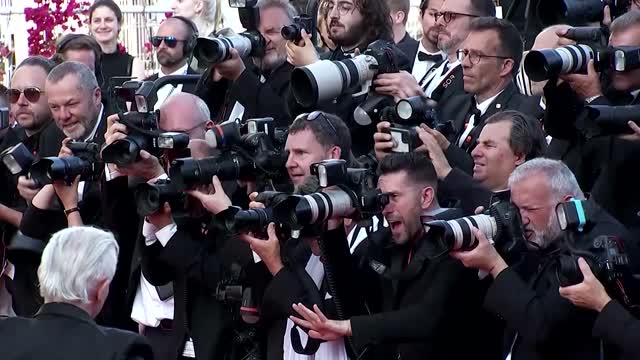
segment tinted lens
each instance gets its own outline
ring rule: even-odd
[[[169,36],[164,38],[165,43],[169,48],[173,48],[176,47],[177,43],[177,39],[173,37]]]
[[[161,37],[155,36],[151,38],[151,42],[154,47],[159,47],[162,42],[163,38]]]
[[[20,91],[16,89],[11,89],[7,90],[7,96],[11,104],[12,103],[16,103],[18,100],[20,96]]]
[[[27,88],[23,90],[23,93],[26,98],[29,102],[36,102],[39,100],[41,93],[40,89],[34,88]]]

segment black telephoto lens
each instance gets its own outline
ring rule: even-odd
[[[182,199],[184,195],[178,190],[174,184],[167,182],[159,182],[154,184],[142,183],[137,186],[134,193],[138,215],[145,216],[155,213],[167,202],[173,205],[177,204],[177,200]],[[175,211],[180,209],[171,209]]]
[[[225,220],[226,228],[230,231],[235,233],[249,231],[262,231],[266,229],[269,223],[273,221],[273,210],[270,208],[258,208],[254,209],[242,210],[237,212],[232,219]]]
[[[178,159],[173,161],[170,168],[170,177],[175,184],[180,189],[192,189],[196,186],[210,184],[213,176],[217,176],[221,181],[245,179],[251,174],[251,164],[242,157],[235,155],[227,157],[208,157],[198,160],[191,158]]]
[[[105,163],[111,163],[120,166],[125,166],[130,165],[138,161],[140,152],[142,150],[149,150],[150,145],[149,140],[146,136],[139,134],[131,134],[122,140],[118,140],[105,147],[102,152],[102,158]]]
[[[61,181],[72,182],[77,176],[81,176],[81,180],[88,180],[93,173],[93,167],[91,163],[78,157],[73,156],[63,157],[64,158],[52,157],[43,158],[34,163],[30,170],[31,177],[39,183],[42,184],[49,184],[55,181]]]

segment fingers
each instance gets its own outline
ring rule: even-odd
[[[378,132],[383,133],[389,132],[388,131],[391,126],[390,122],[385,121],[381,121],[383,122],[380,122],[376,125],[377,129]]]
[[[197,199],[201,202],[203,201],[206,195],[198,190],[190,190],[186,191],[187,194]]]
[[[251,201],[255,201],[256,198],[258,194],[258,192],[251,192],[253,193],[249,194],[249,198]]]
[[[578,264],[583,275],[585,281],[588,279],[594,278],[595,277],[593,273],[588,264],[584,258],[580,257],[578,260]]]
[[[480,206],[475,209],[475,213],[476,215],[478,214],[482,214],[484,211],[485,210],[483,206]]]
[[[217,175],[214,175],[212,178],[212,184],[214,188],[214,193],[222,192],[224,191],[221,183]]]
[[[640,126],[638,126],[635,122],[631,121],[629,121],[628,124],[629,127],[633,130],[635,134],[640,135]]]
[[[118,114],[114,114],[107,117],[107,123],[108,127],[110,127],[117,123],[120,119]]]
[[[288,317],[297,325],[304,328],[309,329],[313,327],[311,323],[308,321],[302,319],[292,315]],[[295,308],[295,303],[294,306]]]
[[[587,67],[587,71],[589,75],[595,74],[597,73],[595,69],[594,60],[592,59],[590,60],[589,61]]]
[[[315,314],[317,315],[322,322],[327,322],[328,320],[324,314],[322,312],[317,305],[318,304],[314,304],[314,306],[313,306]]]
[[[269,240],[273,240],[273,239],[277,240],[277,236],[276,232],[275,225],[272,221],[268,226],[267,231],[267,235],[268,233]]]
[[[300,303],[296,304],[298,305],[294,304],[294,310],[295,310],[307,320],[315,323],[319,322],[320,319],[316,313],[307,308],[304,304]]]

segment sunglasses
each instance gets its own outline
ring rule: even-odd
[[[163,41],[164,41],[167,47],[171,48],[175,48],[178,42],[182,42],[186,40],[179,40],[172,36],[152,36],[151,39],[151,44],[155,47],[159,47]]]
[[[324,119],[328,124],[336,135],[337,135],[337,131],[333,124],[332,123],[326,116],[323,111],[314,111],[310,113],[309,113],[306,118],[307,121],[314,121],[320,117]]]
[[[45,92],[36,87],[28,87],[22,90],[12,88],[7,90],[6,93],[10,103],[17,103],[20,97],[20,94],[24,94],[25,97],[29,102],[34,103],[39,100],[41,95]]]

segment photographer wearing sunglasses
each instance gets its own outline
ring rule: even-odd
[[[160,71],[144,80],[154,81],[162,77],[170,75],[182,75],[197,74],[197,72],[189,66],[189,60],[198,35],[196,26],[188,19],[178,16],[174,16],[163,21],[159,27],[157,33],[150,38],[150,42],[154,48],[157,60],[160,65]],[[185,92],[193,94],[195,91],[195,84],[181,84],[176,86],[172,85],[165,85],[157,91],[157,100],[155,103],[154,110],[159,109],[166,99],[170,96],[180,92]]]

